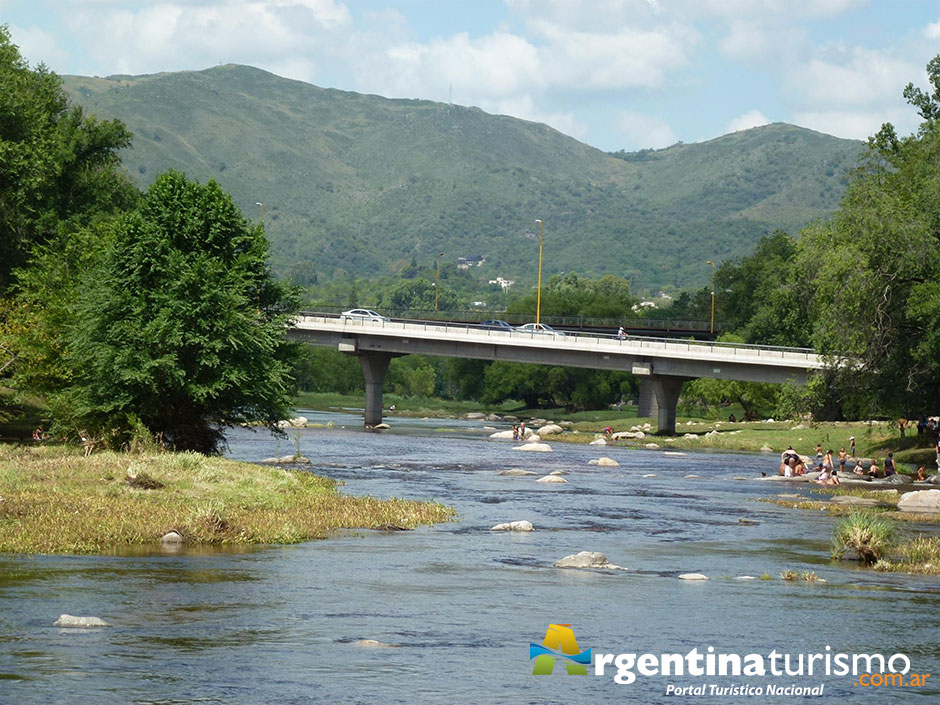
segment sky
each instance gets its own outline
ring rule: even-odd
[[[479,107],[486,111],[544,123],[593,146],[609,151],[664,147],[679,141],[696,142],[771,122],[787,122],[845,138],[864,139],[891,121],[903,135],[915,131],[919,117],[901,96],[907,82],[927,88],[926,63],[940,52],[940,2],[933,0],[317,0],[0,0],[0,24],[8,25],[14,41],[32,66],[42,62],[57,73],[101,76],[202,69],[225,63],[247,64],[319,86],[399,98],[417,98]]]

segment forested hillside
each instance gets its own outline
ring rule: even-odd
[[[227,65],[196,72],[102,78],[66,77],[66,87],[74,100],[102,118],[119,117],[134,134],[133,145],[121,154],[126,168],[143,188],[168,167],[203,181],[215,177],[245,211],[261,218],[257,202],[265,202],[265,225],[272,242],[275,268],[306,284],[346,274],[392,273],[413,261],[431,262],[443,251],[447,262],[472,253],[486,257],[480,276],[535,280],[536,217],[546,220],[545,272],[613,273],[628,278],[634,287],[702,284],[710,274],[704,259],[720,261],[749,253],[759,238],[780,227],[791,232],[834,209],[844,191],[847,171],[854,167],[861,145],[781,123],[736,133],[707,142],[636,153],[605,154],[543,125],[463,107],[417,100],[396,100],[316,87],[244,66]]]

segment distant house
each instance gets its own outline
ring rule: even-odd
[[[486,261],[484,256],[480,255],[468,255],[457,258],[457,267],[460,269],[468,269],[472,266],[481,266]]]
[[[635,304],[631,307],[634,312],[638,312],[642,310],[654,309],[658,307],[656,302],[648,300],[645,300]]]
[[[489,280],[488,283],[492,285],[499,285],[504,292],[509,290],[510,287],[515,283],[514,280],[509,280],[499,276],[493,280]]]

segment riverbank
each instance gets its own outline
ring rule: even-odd
[[[187,453],[128,454],[104,452],[83,458],[81,450],[59,446],[0,446],[0,553],[94,553],[125,547],[154,544],[168,531],[178,531],[186,544],[243,544],[294,543],[326,536],[329,532],[344,528],[409,528],[451,520],[454,510],[439,503],[346,496],[337,491],[337,482],[305,471],[288,470]]]
[[[912,433],[901,439],[894,423],[886,421],[842,422],[761,421],[749,422],[731,422],[681,416],[677,420],[677,433],[673,436],[650,435],[649,430],[655,431],[655,419],[637,417],[637,406],[625,405],[620,410],[614,409],[568,412],[563,409],[530,409],[512,403],[491,407],[472,402],[403,398],[386,394],[386,422],[393,425],[395,417],[473,418],[467,415],[483,414],[493,423],[514,423],[523,419],[535,431],[543,422],[564,423],[565,432],[550,438],[551,442],[588,443],[604,436],[603,430],[609,426],[615,434],[641,432],[634,438],[620,438],[609,443],[619,446],[642,448],[654,443],[662,449],[683,451],[714,450],[766,453],[771,471],[776,471],[777,461],[772,456],[791,446],[799,453],[814,457],[816,443],[821,444],[824,450],[831,448],[836,456],[841,448],[850,449],[850,437],[856,437],[856,457],[882,459],[891,451],[900,467],[912,470],[922,465],[935,472],[935,455],[927,440]],[[296,406],[319,410],[362,409],[363,400],[361,396],[306,393],[295,398]]]

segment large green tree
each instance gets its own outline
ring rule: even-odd
[[[53,408],[61,422],[77,430],[119,441],[141,425],[174,448],[210,453],[219,449],[223,427],[244,422],[260,422],[273,427],[290,413],[293,345],[285,340],[285,327],[294,304],[292,293],[271,279],[267,266],[267,243],[262,229],[247,222],[229,197],[213,180],[203,186],[169,171],[156,179],[138,208],[119,219],[102,236],[107,243],[104,253],[83,279],[69,341],[72,380],[70,386],[53,397]]]
[[[909,85],[903,93],[918,109],[924,120],[916,134],[899,139],[892,125],[886,124],[869,142],[869,155],[855,176],[838,213],[831,221],[813,226],[804,232],[795,266],[809,277],[815,345],[822,351],[836,356],[851,355],[857,361],[844,376],[867,389],[873,402],[880,410],[915,413],[934,406],[940,395],[940,167],[940,56],[927,64],[932,90],[929,94]]]

